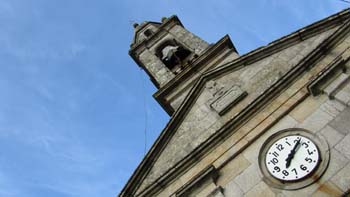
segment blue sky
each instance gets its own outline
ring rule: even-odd
[[[210,0],[206,1],[170,0],[101,0],[97,1],[85,0],[0,0],[0,128],[0,197],[79,197],[116,196],[144,156],[144,130],[147,129],[147,148],[149,148],[166,123],[169,118],[151,96],[156,90],[148,78],[127,55],[133,32],[132,23],[146,20],[159,21],[161,17],[176,14],[188,29],[212,44],[228,33],[239,52],[243,54],[309,24],[341,10],[350,5],[337,0]]]

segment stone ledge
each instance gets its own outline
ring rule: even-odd
[[[331,98],[333,98],[335,94],[343,84],[345,84],[350,78],[350,76],[346,74],[342,73],[338,76],[338,77],[327,86],[324,90],[325,93]]]
[[[176,197],[184,197],[188,195],[188,194],[195,185],[199,184],[204,181],[210,179],[212,179],[213,182],[215,182],[219,175],[218,172],[214,166],[209,166],[209,167],[205,169],[200,173],[192,179],[186,184],[179,189],[175,194]]]

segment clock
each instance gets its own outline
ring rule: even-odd
[[[285,181],[294,181],[302,179],[312,173],[319,163],[320,155],[316,144],[310,139],[306,137],[299,135],[289,135],[279,139],[273,144],[271,145],[266,153],[265,160],[266,166],[270,174],[277,179]]]
[[[278,188],[289,189],[295,189],[304,187],[316,181],[323,173],[327,167],[329,162],[329,149],[328,144],[322,136],[313,134],[312,132],[299,128],[293,128],[280,131],[268,138],[263,145],[259,154],[259,166],[264,176],[264,180],[269,184]]]

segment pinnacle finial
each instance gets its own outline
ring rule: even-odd
[[[168,18],[166,17],[162,17],[161,20],[161,22],[163,22]]]

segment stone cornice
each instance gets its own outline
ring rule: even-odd
[[[315,49],[305,57],[301,61],[269,88],[260,96],[254,100],[251,104],[228,122],[220,129],[192,152],[170,169],[157,180],[140,193],[140,196],[151,196],[159,191],[166,185],[185,171],[216,145],[224,138],[233,132],[234,128],[238,128],[248,120],[260,109],[272,100],[272,98],[280,93],[304,72],[311,67],[317,62],[333,47],[337,44],[340,39],[350,32],[350,25],[348,19],[350,13],[346,10],[300,30],[290,35],[273,42],[269,45],[251,52],[223,66],[205,73],[196,83],[186,98],[155,142],[124,188],[120,194],[121,197],[128,196],[133,196],[140,184],[147,175],[151,167],[174,134],[174,131],[185,117],[196,99],[207,81],[226,72],[230,71],[259,60],[267,56],[266,53],[270,54],[282,49],[291,44],[291,40],[298,38],[298,39],[307,38],[308,34],[312,35],[316,34],[315,28],[317,27],[319,33],[325,31],[322,28],[328,29],[340,23],[345,23],[332,35],[325,40]],[[300,32],[300,31],[302,31],[302,38]]]
[[[330,29],[338,25],[343,23],[350,18],[350,13],[348,9],[347,9],[338,13],[326,18],[322,20],[307,26],[288,35],[276,40],[265,46],[256,49],[248,53],[243,55],[229,63],[218,68],[211,70],[213,73],[219,70],[226,73],[226,68],[231,67],[232,64],[239,65],[237,64],[244,66],[253,63],[284,49],[290,46],[298,43],[317,34],[321,33]]]
[[[209,166],[203,170],[198,174],[191,179],[188,183],[183,186],[176,192],[175,196],[183,197],[189,195],[187,195],[190,190],[196,185],[208,179],[209,178],[211,178],[213,182],[217,182],[216,181],[219,175],[217,169],[213,166],[211,165]]]
[[[325,86],[329,85],[327,83],[335,76],[340,74],[346,72],[346,68],[345,64],[350,60],[350,57],[349,48],[347,48],[339,55],[316,76],[310,81],[307,87],[308,90],[311,95],[316,96],[323,92],[325,87]]]

